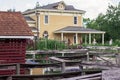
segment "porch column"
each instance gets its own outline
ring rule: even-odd
[[[76,44],[78,44],[78,33],[76,33]]]
[[[102,35],[102,44],[104,44],[104,32]]]
[[[85,34],[85,44],[87,44],[87,34]]]
[[[61,33],[61,41],[63,41],[63,33]]]
[[[36,12],[37,24],[36,23],[37,27],[37,39],[39,39],[39,35],[40,25],[40,14],[37,12]]]
[[[89,33],[89,44],[91,44],[91,33]]]

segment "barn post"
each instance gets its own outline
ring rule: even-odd
[[[16,65],[16,75],[20,75],[20,64],[18,62]]]

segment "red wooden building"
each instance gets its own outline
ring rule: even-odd
[[[27,41],[28,39],[32,39],[33,37],[32,33],[28,26],[28,25],[25,20],[23,16],[20,12],[0,12],[0,64],[18,63],[25,63],[25,56]],[[15,70],[14,67],[2,67],[4,68],[0,68],[0,75],[4,75],[15,74]],[[24,70],[21,69],[21,73],[24,73]]]

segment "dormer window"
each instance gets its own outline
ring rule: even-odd
[[[60,4],[58,7],[58,9],[63,10],[64,10],[64,6]]]
[[[65,3],[63,1],[59,3],[57,7],[57,9],[64,10],[65,8]]]

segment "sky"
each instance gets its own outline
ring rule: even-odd
[[[93,19],[97,17],[99,13],[103,13],[103,14],[105,13],[107,8],[108,8],[108,5],[114,5],[114,6],[118,5],[118,4],[120,1],[120,0],[61,0],[65,2],[65,4],[69,5],[73,5],[76,9],[87,11],[86,12],[84,16],[86,18],[88,18]],[[0,11],[7,11],[9,9],[16,9],[16,11],[20,11],[22,12],[28,9],[31,9],[35,7],[36,3],[36,2],[40,2],[39,3],[41,6],[46,5],[52,3],[62,1],[60,0],[0,0]]]

